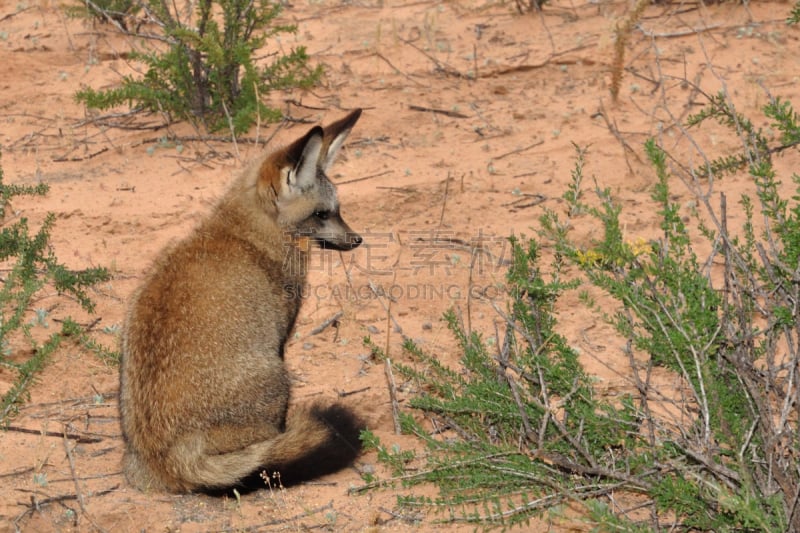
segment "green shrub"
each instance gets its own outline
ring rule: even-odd
[[[265,105],[260,99],[273,90],[297,87],[308,88],[321,76],[321,68],[309,68],[305,47],[298,47],[286,54],[281,54],[265,67],[257,66],[255,54],[270,38],[297,31],[295,26],[274,24],[281,11],[281,4],[265,0],[202,0],[196,4],[195,15],[186,21],[174,3],[148,0],[142,6],[155,22],[158,34],[143,30],[134,32],[137,36],[157,42],[148,52],[133,52],[131,58],[144,64],[146,71],[143,77],[125,76],[120,87],[108,90],[82,89],[75,96],[89,107],[103,110],[125,104],[138,109],[164,113],[173,118],[195,120],[212,130],[229,128],[236,133],[244,132],[257,120],[268,122],[280,119],[280,112]]]
[[[417,435],[426,445],[425,464],[420,472],[401,477],[406,484],[433,482],[441,489],[437,500],[404,496],[399,501],[405,507],[430,506],[449,513],[448,519],[495,525],[526,522],[531,515],[553,506],[609,490],[611,486],[625,485],[630,475],[621,473],[627,466],[617,461],[625,457],[616,450],[634,447],[638,437],[636,414],[629,397],[616,407],[594,394],[590,377],[581,369],[577,354],[556,331],[552,308],[559,294],[575,285],[559,282],[557,273],[546,283],[538,269],[539,249],[533,240],[525,246],[512,237],[513,262],[507,276],[512,302],[508,316],[505,337],[499,352],[495,354],[476,332],[467,333],[452,311],[445,317],[463,352],[463,370],[452,370],[408,341],[404,350],[422,369],[395,363],[397,370],[424,391],[410,400],[411,406],[432,416],[449,434],[444,438],[431,436],[411,415],[401,418],[404,431]],[[378,459],[396,467],[410,461],[409,451],[383,452]],[[364,444],[382,451],[380,442],[369,434]],[[367,341],[376,356],[382,357],[381,349]]]
[[[512,238],[513,260],[507,276],[510,301],[502,346],[491,348],[474,332],[465,332],[452,311],[446,317],[463,353],[460,370],[449,368],[408,342],[404,348],[415,365],[395,365],[400,373],[420,388],[409,404],[436,425],[433,434],[407,413],[402,428],[418,436],[426,447],[424,456],[388,450],[370,434],[365,443],[383,452],[378,459],[392,466],[395,477],[387,481],[370,479],[367,488],[401,480],[406,486],[429,481],[439,488],[438,498],[399,497],[399,505],[445,512],[445,518],[491,526],[515,524],[567,503],[584,505],[583,519],[597,528],[621,530],[800,531],[798,456],[800,452],[797,407],[800,403],[800,206],[800,176],[792,174],[795,192],[790,201],[776,177],[772,157],[800,143],[800,121],[789,102],[774,99],[763,108],[778,139],[773,141],[737,112],[725,94],[719,94],[687,122],[699,128],[710,118],[729,128],[739,139],[742,152],[713,158],[701,169],[689,169],[682,182],[696,185],[696,207],[687,210],[674,202],[667,154],[651,139],[644,148],[657,177],[651,198],[660,218],[660,234],[651,241],[626,242],[620,219],[621,210],[608,191],[595,184],[593,197],[583,191],[584,152],[580,150],[562,214],[547,210],[541,221],[540,237],[554,244],[555,260],[547,282],[539,268],[539,245],[533,240],[525,246]],[[617,329],[628,362],[629,394],[612,399],[597,396],[576,355],[559,333],[553,313],[557,298],[581,282],[602,289],[611,305],[590,307]],[[710,197],[707,178],[718,180],[745,169],[754,191],[740,198],[746,221],[741,230],[728,228],[726,194]],[[572,236],[578,218],[589,216],[603,228],[602,236],[588,246],[578,246]],[[656,366],[669,371],[679,385],[667,387],[653,378]],[[583,277],[567,281],[565,265],[577,266]],[[711,248],[708,257],[700,258],[695,250]]]
[[[796,2],[786,22],[791,25],[796,24],[800,24],[800,1]]]
[[[3,181],[3,171],[0,167],[0,215],[3,224],[0,233],[0,258],[7,272],[3,278],[0,290],[0,365],[12,372],[15,377],[11,388],[0,397],[0,424],[6,424],[15,413],[19,404],[25,401],[29,387],[52,353],[57,349],[64,338],[82,331],[72,320],[66,319],[60,331],[50,334],[44,342],[37,340],[34,329],[49,329],[48,311],[44,309],[32,309],[33,302],[39,297],[46,286],[54,286],[58,293],[68,295],[76,299],[84,310],[92,313],[94,306],[86,291],[93,284],[109,278],[105,268],[93,268],[82,270],[71,270],[59,262],[49,247],[49,234],[54,222],[54,216],[50,214],[36,233],[30,234],[27,219],[21,218],[9,225],[4,218],[11,198],[22,195],[44,195],[48,189],[44,183],[35,187],[12,185],[6,185]]]

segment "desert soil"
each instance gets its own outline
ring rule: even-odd
[[[111,26],[65,16],[61,3],[44,0],[0,1],[0,144],[6,183],[51,185],[47,198],[15,199],[10,217],[26,217],[36,229],[49,211],[57,215],[51,241],[56,255],[70,267],[107,266],[114,276],[91,293],[98,306],[93,317],[80,314],[76,304],[49,291],[36,306],[47,309],[51,329],[67,314],[92,327],[96,340],[116,348],[128,298],[162,247],[186,234],[205,214],[250,157],[302,135],[313,123],[333,121],[357,106],[365,110],[331,175],[339,187],[343,217],[365,237],[366,244],[351,254],[315,254],[306,299],[285,357],[295,379],[294,402],[342,400],[359,411],[385,443],[406,449],[418,446],[410,437],[395,435],[384,366],[373,359],[361,340],[368,335],[398,360],[407,360],[399,345],[407,336],[451,365],[457,361],[456,343],[440,318],[446,309],[457,308],[473,328],[492,338],[499,319],[490,301],[502,306],[508,234],[534,235],[543,209],[564,210],[561,196],[569,182],[578,146],[587,147],[587,171],[622,204],[626,239],[649,239],[659,232],[650,196],[655,177],[643,160],[642,142],[654,135],[679,157],[695,158],[677,126],[716,92],[726,88],[740,111],[769,127],[759,110],[771,94],[800,103],[800,29],[784,24],[792,4],[786,2],[658,3],[648,7],[627,44],[618,102],[609,97],[615,25],[632,8],[628,1],[548,2],[543,11],[520,14],[512,1],[301,1],[286,7],[282,18],[298,25],[297,35],[271,44],[265,54],[303,44],[326,72],[322,83],[310,91],[273,92],[267,99],[288,117],[282,125],[262,125],[234,143],[209,137],[184,122],[165,127],[160,116],[110,117],[89,113],[72,97],[81,86],[112,87],[137,68],[124,54],[139,44],[115,33]],[[137,493],[119,474],[122,448],[116,404],[118,369],[75,345],[66,345],[53,356],[9,430],[0,432],[0,531],[234,531],[243,530],[422,531],[438,528],[431,517],[397,511],[399,486],[353,496],[348,489],[362,484],[361,471],[390,476],[368,452],[351,468],[300,487],[267,489],[241,498]],[[627,388],[621,346],[604,323],[567,297],[559,305],[559,329],[581,353],[584,365],[598,376],[597,387],[610,394]],[[534,530],[590,528],[576,518],[528,526]],[[696,133],[708,148],[735,147],[728,138]],[[748,182],[743,175],[719,185],[732,196]],[[780,170],[798,169],[797,150],[778,159]],[[598,228],[586,223],[579,236],[587,243],[598,236]],[[0,393],[8,389],[12,375],[0,368]],[[399,382],[401,410],[413,386]],[[676,182],[676,200],[692,199]],[[339,313],[337,321],[317,334],[314,330]],[[491,254],[471,254],[479,243]],[[63,439],[64,432],[93,440]]]

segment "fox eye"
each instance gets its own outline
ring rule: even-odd
[[[327,220],[329,216],[329,212],[327,211],[317,211],[313,213],[315,217],[321,220]]]

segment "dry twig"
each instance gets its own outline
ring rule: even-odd
[[[468,116],[461,113],[455,111],[433,108],[411,104],[408,106],[410,110],[424,112],[429,112],[439,114],[453,118],[469,118]]]
[[[64,432],[63,441],[64,447],[68,461],[70,470],[74,484],[78,503],[81,511],[83,514],[95,528],[102,533],[106,533],[106,530],[98,524],[96,522],[86,508],[84,499],[76,473],[74,459],[72,455],[71,442],[67,437],[66,431]]]
[[[99,437],[90,437],[73,433],[62,433],[51,431],[43,431],[13,426],[8,426],[3,429],[10,431],[41,436],[61,438],[67,438],[81,444],[94,443],[101,442],[103,439]]]
[[[313,336],[319,334],[327,328],[332,325],[337,326],[339,319],[343,316],[343,312],[339,311],[324,321],[310,332],[307,337]]]
[[[384,368],[390,397],[395,434],[402,434],[402,429],[399,416],[400,415],[399,408],[399,404],[397,397],[396,385],[393,374],[391,362],[390,358],[386,357]]]

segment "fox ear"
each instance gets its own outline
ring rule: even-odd
[[[316,183],[318,164],[323,148],[324,132],[321,127],[315,126],[305,136],[299,139],[287,148],[286,153],[287,164],[281,170],[281,190],[284,195],[290,196],[304,191],[310,188]]]
[[[320,161],[320,165],[323,170],[327,171],[334,162],[339,151],[345,140],[362,113],[362,109],[356,109],[343,118],[325,127],[324,132],[324,147]]]

